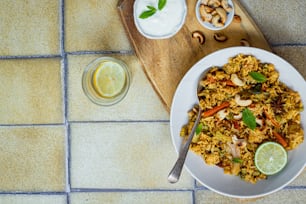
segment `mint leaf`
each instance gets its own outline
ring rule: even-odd
[[[265,76],[262,74],[258,72],[250,72],[249,74],[252,78],[258,82],[265,82],[267,80]]]
[[[203,128],[203,124],[201,123],[197,126],[196,131],[196,135],[197,135],[201,132]]]
[[[167,2],[167,0],[159,0],[158,5],[158,9],[161,10],[164,8]]]
[[[232,161],[236,163],[242,163],[244,161],[242,159],[238,158],[233,158]]]
[[[156,8],[152,6],[148,5],[147,8],[150,10],[155,10],[156,12]]]
[[[148,10],[147,10],[143,12],[138,16],[140,17],[138,18],[145,19],[155,14],[157,9],[155,7],[151,6],[147,6]]]
[[[251,129],[254,130],[256,127],[256,119],[252,112],[247,108],[245,108],[242,113],[242,119],[245,125]]]

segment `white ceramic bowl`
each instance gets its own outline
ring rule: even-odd
[[[147,38],[152,39],[164,39],[169,38],[175,35],[181,29],[184,24],[187,13],[187,6],[185,0],[167,0],[165,7],[161,10],[157,10],[155,14],[151,17],[144,19],[139,18],[139,16],[143,11],[147,10],[147,5],[154,6],[156,9],[157,7],[158,0],[135,0],[133,7],[134,22],[137,29],[141,34]],[[163,19],[160,21],[157,19]]]
[[[241,53],[254,56],[262,62],[266,62],[274,64],[276,69],[280,74],[280,81],[284,82],[289,87],[298,92],[301,96],[304,107],[306,104],[306,82],[302,76],[297,72],[295,68],[283,59],[273,53],[260,49],[248,47],[234,47],[221,50],[208,55],[199,61],[188,71],[179,84],[175,93],[171,108],[170,119],[170,128],[173,143],[176,151],[179,152],[182,142],[180,135],[181,127],[189,122],[187,113],[194,105],[198,103],[196,93],[197,83],[202,73],[214,65],[221,66],[228,62],[229,58]],[[188,153],[185,164],[185,167],[192,176],[204,186],[220,194],[232,197],[241,198],[252,198],[264,196],[280,190],[291,182],[302,172],[305,167],[306,159],[306,140],[294,150],[288,152],[288,162],[286,166],[282,171],[275,175],[269,176],[267,180],[260,181],[255,184],[251,184],[244,181],[238,176],[226,175],[223,173],[223,169],[216,166],[212,166],[206,165],[203,159],[191,151]],[[306,109],[301,114],[302,127],[305,131],[306,119]]]
[[[228,13],[227,14],[227,19],[224,25],[225,26],[220,27],[216,27],[211,23],[203,21],[200,14],[199,10],[201,2],[201,0],[198,0],[196,4],[195,11],[198,22],[204,27],[210,30],[215,30],[215,31],[224,29],[231,24],[232,21],[234,16],[235,10],[233,2],[230,0],[228,0],[228,4],[232,7],[232,10]]]

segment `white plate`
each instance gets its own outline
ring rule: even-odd
[[[306,83],[303,77],[299,74],[295,68],[283,59],[278,56],[267,51],[255,48],[245,47],[233,47],[221,50],[208,55],[199,61],[188,71],[179,84],[175,93],[171,108],[170,119],[170,125],[172,140],[177,152],[179,151],[182,143],[180,132],[182,126],[188,123],[188,119],[187,112],[196,104],[198,103],[196,93],[197,83],[201,74],[212,66],[221,66],[228,62],[228,59],[238,54],[253,55],[262,62],[273,63],[280,74],[280,81],[284,82],[287,86],[300,93],[304,106],[306,105]],[[306,142],[304,142],[296,149],[288,153],[288,163],[284,170],[273,176],[269,176],[267,180],[260,181],[256,184],[251,184],[241,180],[239,176],[225,175],[223,169],[216,166],[212,166],[206,165],[203,159],[191,151],[188,153],[185,164],[185,167],[192,176],[204,186],[220,194],[232,197],[241,198],[251,198],[260,197],[278,191],[287,185],[297,177],[305,167],[306,159]],[[302,126],[305,131],[306,114],[304,110],[301,114]]]

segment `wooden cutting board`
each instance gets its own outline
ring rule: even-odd
[[[133,8],[134,0],[119,0],[118,7],[121,18],[135,52],[140,61],[147,76],[158,95],[168,111],[170,111],[172,100],[177,86],[184,75],[196,62],[208,54],[223,48],[241,45],[241,39],[245,39],[249,42],[250,46],[260,48],[270,51],[272,50],[261,32],[251,18],[237,0],[233,0],[235,8],[235,14],[240,17],[241,21],[233,21],[226,29],[217,32],[227,36],[228,40],[224,42],[219,42],[215,40],[213,36],[216,32],[208,30],[202,27],[198,22],[195,15],[195,7],[197,0],[186,0],[188,10],[185,23],[181,30],[172,38],[160,40],[153,40],[145,38],[140,34],[135,26],[133,16]],[[190,35],[195,31],[200,31],[205,34],[206,42],[202,45]]]

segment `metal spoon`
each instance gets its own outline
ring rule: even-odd
[[[196,129],[200,120],[202,112],[202,109],[200,105],[199,104],[199,108],[196,120],[186,142],[180,152],[177,160],[175,164],[170,172],[168,176],[168,181],[171,183],[175,183],[179,180],[182,170],[184,164],[189,148],[191,142],[194,135]],[[201,76],[200,79],[198,83],[198,87],[197,92],[198,93],[200,85],[200,80],[201,82],[202,78]],[[198,96],[198,101],[200,101],[199,98]]]

